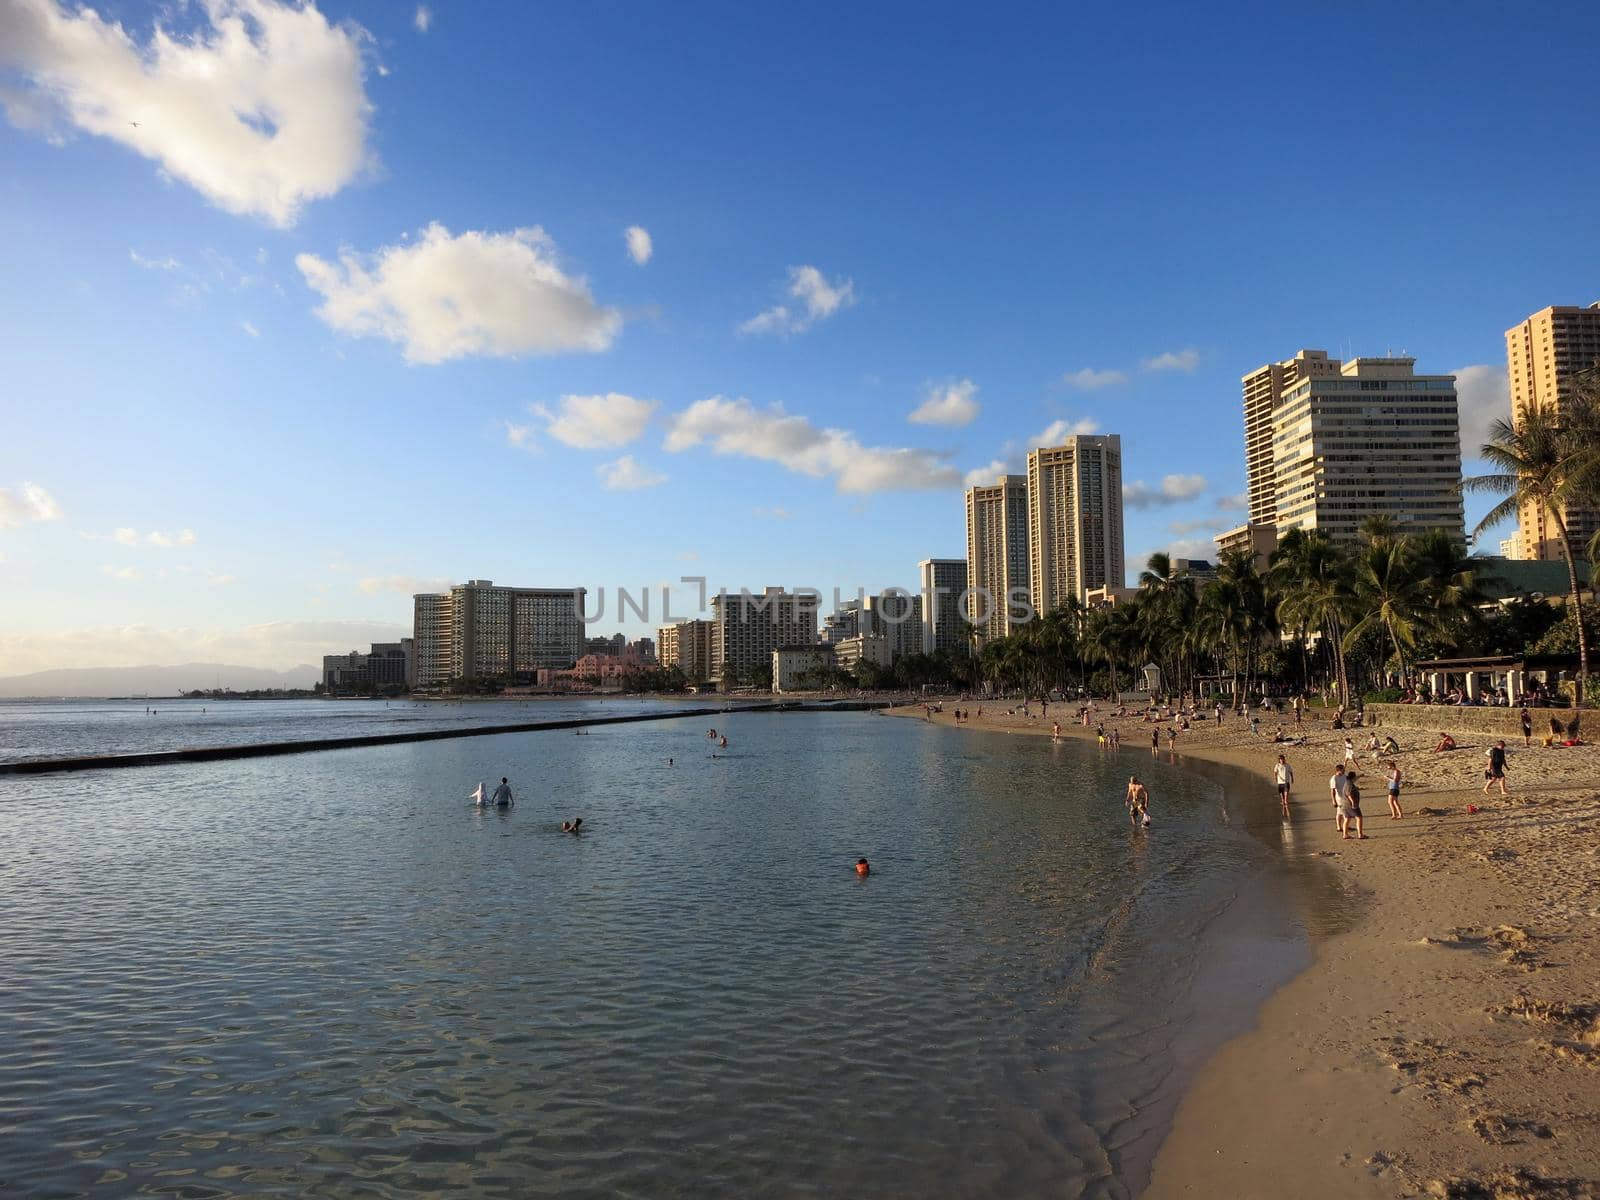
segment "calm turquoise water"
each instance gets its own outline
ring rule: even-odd
[[[1080,746],[966,733],[868,714],[724,716],[729,756],[712,759],[701,719],[389,747],[0,782],[0,1196],[1124,1196],[1136,1192],[1186,1075],[1216,1041],[1248,1025],[1257,998],[1306,957],[1295,886],[1275,852],[1245,828],[1272,798],[1229,799],[1221,786],[1125,750],[1119,763]],[[1132,832],[1119,802],[1129,765],[1153,780],[1155,830]],[[503,774],[518,791],[514,810],[483,813],[464,802],[470,787]],[[586,818],[581,840],[558,832],[572,814]],[[875,868],[863,881],[851,869],[860,854]]]

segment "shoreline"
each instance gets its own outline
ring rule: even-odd
[[[1145,1197],[1321,1198],[1439,1196],[1526,1198],[1600,1195],[1600,938],[1600,748],[1512,749],[1508,797],[1481,795],[1483,737],[1465,736],[1454,754],[1433,755],[1428,731],[1395,728],[1406,818],[1389,820],[1380,767],[1361,751],[1368,730],[1349,731],[1360,757],[1367,841],[1342,841],[1334,830],[1325,778],[1343,754],[1343,733],[1308,723],[1308,744],[1291,748],[1251,734],[1242,718],[1228,714],[1221,728],[1197,722],[1158,757],[1180,768],[1211,764],[1244,770],[1271,796],[1270,766],[1283,751],[1296,771],[1292,820],[1282,826],[1285,856],[1323,862],[1358,903],[1340,933],[1309,933],[1312,963],[1262,1002],[1249,1031],[1225,1043],[1201,1068],[1179,1100],[1175,1120],[1155,1155]],[[985,717],[957,727],[1048,738],[1051,721],[984,700]],[[1149,751],[1150,723],[1096,709],[1122,733],[1131,771]],[[1094,730],[1072,722],[1077,704],[1061,703],[1062,736],[1094,744]],[[888,715],[922,720],[921,705],[885,710]],[[934,722],[956,727],[948,702]]]

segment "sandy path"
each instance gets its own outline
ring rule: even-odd
[[[1499,1200],[1600,1194],[1600,747],[1510,749],[1507,798],[1482,796],[1484,739],[1458,735],[1460,750],[1438,756],[1429,732],[1385,728],[1400,741],[1406,819],[1389,821],[1380,767],[1365,753],[1366,731],[1351,733],[1360,757],[1368,841],[1342,841],[1335,830],[1326,782],[1346,736],[1310,723],[1309,745],[1287,750],[1297,778],[1287,853],[1323,858],[1340,876],[1359,919],[1352,930],[1318,940],[1314,964],[1269,1000],[1255,1030],[1225,1046],[1206,1067],[1181,1104],[1175,1127],[1157,1156],[1147,1197],[1301,1198],[1443,1196]],[[1267,779],[1279,748],[1231,716],[1178,734],[1178,755],[1240,765]],[[1077,706],[1052,706],[1049,720],[985,702],[979,728],[1043,736],[1059,718],[1064,736],[1095,738],[1094,731],[1071,722]],[[1101,709],[1107,728],[1121,728],[1124,751],[1149,748],[1151,725]],[[933,720],[952,724],[955,702]],[[921,719],[920,707],[895,713]]]

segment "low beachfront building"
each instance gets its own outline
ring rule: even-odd
[[[839,670],[855,674],[863,661],[886,668],[892,665],[894,658],[894,644],[890,637],[883,635],[859,635],[839,641],[833,648]]]
[[[835,647],[824,644],[808,644],[776,647],[771,654],[773,691],[780,693],[819,689],[827,685],[830,676],[836,668]]]

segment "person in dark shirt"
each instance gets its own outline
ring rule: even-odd
[[[1483,792],[1487,795],[1496,782],[1498,782],[1501,796],[1507,794],[1505,779],[1507,760],[1504,740],[1500,740],[1486,752],[1487,761],[1486,776]]]

